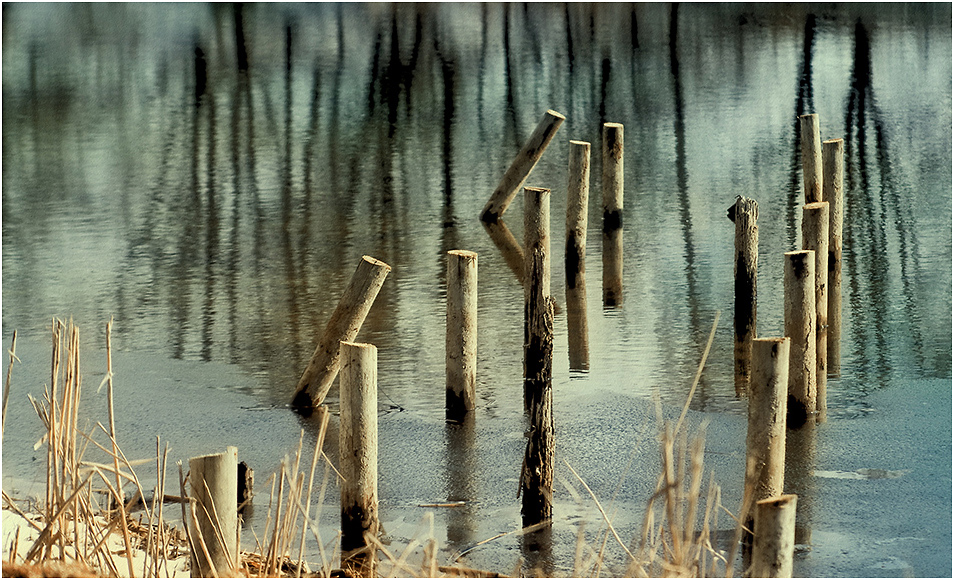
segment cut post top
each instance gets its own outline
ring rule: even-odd
[[[449,250],[446,254],[457,256],[465,259],[476,260],[478,255],[476,252],[464,250]]]
[[[844,141],[843,138],[835,138],[831,139],[823,140],[823,144],[827,144],[832,145],[840,143],[843,144]]]
[[[340,341],[341,346],[346,346],[353,347],[361,349],[376,349],[375,345],[368,343],[362,343],[347,341]]]
[[[547,115],[554,117],[563,121],[567,118],[562,114],[554,110],[550,109],[549,108],[546,112]]]
[[[530,192],[538,192],[542,194],[548,194],[552,191],[547,188],[529,186],[524,187],[525,193]]]
[[[756,501],[756,505],[770,505],[772,504],[783,505],[793,501],[797,501],[797,494],[783,494],[772,497]]]
[[[818,210],[824,208],[828,208],[830,202],[824,201],[818,202],[813,202],[805,204],[803,207],[804,210]]]
[[[614,122],[606,122],[602,125],[606,128],[619,129],[623,129],[624,125],[622,123]]]
[[[367,255],[363,255],[362,260],[369,263],[370,265],[378,267],[383,267],[388,271],[392,270],[390,266],[384,262],[372,257]]]
[[[570,144],[575,146],[589,148],[591,145],[591,143],[586,141],[578,140],[570,140],[569,142]]]

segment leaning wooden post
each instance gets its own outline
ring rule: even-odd
[[[822,194],[822,162],[819,120],[817,114],[800,115],[800,135],[805,203],[810,203],[823,201]]]
[[[308,364],[298,383],[292,404],[296,409],[304,414],[309,414],[315,406],[322,404],[330,389],[339,370],[339,344],[343,341],[350,341],[354,340],[390,270],[390,266],[369,256],[363,256],[328,323]]]
[[[622,287],[623,266],[622,235],[622,215],[624,196],[624,126],[619,123],[604,123],[602,134],[602,159],[603,243],[602,248],[603,278],[603,302],[605,307],[613,307],[621,305],[623,300]]]
[[[815,285],[816,331],[816,421],[823,422],[827,415],[827,334],[828,300],[829,202],[817,202],[805,205],[803,209],[802,236],[804,249],[815,251]]]
[[[490,223],[494,222],[502,216],[541,157],[565,118],[562,114],[549,109],[543,116],[537,126],[504,175],[497,187],[492,194],[481,214],[481,220]]]
[[[751,507],[754,502],[780,494],[784,488],[788,385],[791,342],[789,337],[754,339],[752,347],[752,371],[748,397],[748,428],[746,442],[746,466],[744,490],[746,522],[750,530],[752,517]],[[751,537],[747,535],[742,545],[751,546]]]
[[[195,544],[191,557],[192,566],[190,574],[194,577],[216,577],[231,576],[238,564],[237,523],[237,477],[238,467],[236,447],[227,447],[224,453],[189,458],[191,496],[193,500],[190,534]]]
[[[459,422],[470,411],[475,410],[476,402],[477,330],[477,305],[478,257],[477,253],[461,250],[452,250],[446,253],[448,257],[447,268],[446,340],[445,364],[446,374],[446,419]]]
[[[792,338],[788,382],[788,411],[787,424],[789,428],[797,429],[803,426],[815,414],[817,393],[816,372],[816,317],[815,294],[815,255],[812,249],[785,253],[784,278],[784,326],[786,336]]]
[[[829,203],[828,284],[828,373],[838,376],[840,370],[840,345],[842,306],[841,295],[842,243],[844,211],[844,141],[841,139],[825,140],[822,145],[823,167],[823,199]]]
[[[552,514],[552,503],[554,432],[552,401],[553,301],[550,295],[550,279],[549,190],[529,187],[525,189],[525,247],[527,266],[525,281],[525,320],[524,373],[525,404],[529,412],[530,422],[527,445],[520,480],[520,490],[523,495],[522,514],[524,527],[551,520]]]
[[[340,387],[341,397],[339,443],[339,455],[342,480],[341,489],[341,532],[342,568],[369,578],[374,571],[373,545],[368,540],[377,536],[379,529],[377,483],[378,432],[377,415],[377,348],[373,345],[341,341],[340,345],[342,362]]]
[[[585,261],[590,169],[590,143],[570,140],[569,171],[566,217],[565,272],[566,280],[566,304],[569,351],[569,368],[575,370],[585,370],[589,369],[588,354],[588,334],[586,304]]]
[[[734,329],[735,387],[737,396],[747,392],[750,379],[752,359],[752,342],[756,335],[757,307],[758,235],[758,204],[755,200],[740,196],[729,210],[729,217],[735,224],[735,246],[734,281],[735,303]]]
[[[795,534],[797,495],[789,494],[767,498],[756,503],[754,526],[754,542],[750,578],[792,578]]]

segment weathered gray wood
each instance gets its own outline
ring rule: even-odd
[[[379,531],[377,478],[378,444],[377,399],[377,350],[374,345],[341,341],[340,345],[341,353],[341,399],[339,441],[339,455],[342,480],[341,489],[341,534],[342,568],[369,578],[373,573],[374,559],[367,539],[376,537]]]
[[[527,263],[525,281],[525,317],[524,380],[525,404],[530,417],[530,426],[526,451],[520,478],[520,488],[523,495],[522,513],[524,526],[549,521],[552,516],[552,499],[554,436],[552,405],[553,300],[550,294],[550,257],[549,210],[550,190],[527,187],[525,191],[525,250]]]
[[[237,503],[238,484],[237,480],[238,466],[236,447],[227,447],[224,453],[189,458],[191,497],[194,501],[193,518],[190,519],[190,535],[196,546],[191,555],[191,576],[196,577],[232,576],[238,564]],[[200,542],[205,544],[205,550],[201,549]]]
[[[755,510],[753,555],[750,577],[757,578],[792,578],[795,538],[796,509],[798,496],[793,494],[775,496],[757,502]]]
[[[535,129],[502,178],[497,187],[492,194],[481,214],[481,220],[490,223],[497,221],[505,212],[514,198],[541,157],[557,131],[565,119],[564,115],[549,109],[543,116]]]
[[[446,380],[446,416],[448,420],[461,421],[465,415],[476,408],[477,330],[478,263],[477,253],[461,250],[452,250],[447,253],[446,347],[445,358]]]
[[[322,403],[330,390],[339,370],[339,346],[342,341],[351,341],[355,339],[390,269],[390,265],[369,256],[363,256],[327,325],[310,360],[297,385],[292,405],[298,410],[309,415],[311,410]]]
[[[748,399],[748,428],[746,442],[747,454],[745,485],[745,495],[756,501],[782,493],[784,484],[789,362],[791,343],[790,337],[778,338],[761,338],[753,340],[753,366]]]
[[[823,199],[829,203],[828,284],[828,373],[837,376],[840,372],[840,345],[842,308],[841,287],[842,253],[844,210],[844,141],[841,139],[825,140],[822,145],[823,167]]]
[[[817,393],[816,372],[816,316],[815,293],[815,253],[811,249],[784,253],[784,319],[785,335],[791,339],[788,390],[788,414],[787,423],[790,428],[796,429],[801,427],[810,419],[814,419]]]
[[[589,369],[588,344],[588,331],[586,306],[585,261],[590,171],[590,143],[571,140],[569,156],[569,179],[567,197],[565,263],[566,289],[566,301],[569,353],[569,365],[571,370],[585,370]]]
[[[803,211],[802,230],[803,248],[815,251],[815,284],[816,332],[816,420],[820,422],[825,420],[827,415],[827,348],[828,288],[829,226],[829,202],[816,202],[804,206]]]
[[[603,209],[602,248],[603,278],[603,306],[612,307],[623,305],[623,287],[622,214],[624,199],[624,129],[621,123],[604,123],[602,134],[602,193]]]
[[[799,117],[800,123],[800,135],[805,203],[810,203],[823,201],[822,178],[822,167],[821,144],[818,114],[807,114]]]
[[[757,311],[757,284],[759,232],[757,223],[758,213],[758,204],[755,200],[740,196],[729,210],[729,217],[735,224],[735,244],[734,283],[735,302],[734,333],[735,388],[737,394],[741,395],[747,391],[750,380],[752,359],[752,342],[756,335]]]

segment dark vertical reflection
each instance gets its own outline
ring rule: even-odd
[[[205,294],[202,315],[201,346],[200,359],[206,361],[211,360],[214,341],[213,333],[216,313],[216,282],[217,274],[216,267],[219,261],[219,213],[217,195],[216,158],[216,119],[215,98],[209,98],[206,103],[208,108],[207,165],[206,203],[205,212],[205,243],[204,270]]]
[[[803,40],[802,55],[802,63],[798,79],[798,86],[795,105],[795,114],[793,118],[793,144],[791,148],[790,175],[788,195],[788,202],[786,206],[786,231],[788,238],[788,247],[797,248],[797,217],[801,212],[802,201],[801,173],[800,116],[814,112],[812,74],[812,59],[814,51],[816,20],[815,14],[809,13],[806,18]]]
[[[846,114],[846,133],[844,250],[848,272],[849,301],[852,307],[850,322],[856,360],[866,363],[857,372],[861,381],[867,380],[869,375],[880,384],[884,384],[890,370],[886,333],[889,265],[885,232],[886,220],[883,206],[872,198],[872,176],[868,166],[868,114],[873,108],[871,49],[868,31],[859,18],[855,28],[851,86]],[[874,351],[869,359],[867,350],[869,333],[873,333]]]
[[[462,550],[481,539],[477,537],[478,526],[476,501],[481,497],[478,482],[478,466],[476,456],[476,430],[474,413],[468,413],[460,423],[447,422],[445,429],[445,461],[447,502],[465,502],[461,506],[448,508],[447,527],[448,548],[452,550]]]
[[[676,184],[680,218],[684,243],[685,270],[687,287],[686,296],[689,313],[690,327],[694,343],[701,343],[699,292],[698,288],[690,195],[689,194],[686,146],[685,107],[679,64],[678,45],[678,19],[679,3],[674,3],[671,10],[669,40],[669,52],[670,68],[673,79],[674,109],[674,126],[676,162]],[[705,400],[704,387],[698,400]],[[704,380],[699,386],[705,387]]]
[[[244,31],[244,3],[238,2],[233,4],[236,53],[237,71],[244,72],[248,70],[248,56]]]
[[[291,25],[286,23],[285,28],[284,121],[284,155],[282,171],[281,200],[281,244],[285,270],[284,277],[290,290],[288,301],[288,325],[290,332],[290,350],[294,360],[303,360],[302,346],[305,342],[302,332],[299,299],[302,295],[302,285],[304,278],[298,270],[295,257],[297,253],[292,237],[292,228],[295,215],[295,205],[293,197],[292,164],[293,57],[293,30]]]
[[[513,61],[515,57],[511,48],[511,3],[505,3],[504,8],[503,31],[503,45],[505,65],[506,106],[505,113],[508,121],[505,125],[508,138],[512,139],[512,143],[517,147],[523,146],[524,138],[520,131],[517,116],[517,108],[515,100],[514,77],[514,68]]]
[[[451,250],[464,248],[459,248],[457,229],[457,220],[454,210],[453,167],[453,154],[452,150],[455,109],[455,85],[454,81],[455,71],[454,63],[448,59],[437,44],[435,36],[435,51],[440,62],[443,91],[443,107],[441,153],[441,160],[443,183],[442,223],[441,240],[441,254],[438,258],[439,264],[438,272],[442,283],[446,283],[446,253]]]
[[[812,529],[816,501],[817,487],[814,474],[817,451],[817,430],[813,421],[798,429],[788,429],[786,435],[784,493],[797,494],[795,541],[796,545],[806,545],[811,543]]]
[[[521,539],[521,550],[524,563],[523,568],[525,574],[530,577],[554,577],[555,568],[552,541],[552,526],[548,522],[538,529],[534,527],[533,531],[525,532]]]

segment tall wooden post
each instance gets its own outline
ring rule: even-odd
[[[341,488],[341,532],[342,568],[369,578],[374,572],[374,558],[367,538],[377,536],[379,528],[377,482],[378,435],[377,412],[377,349],[373,345],[341,341],[340,345],[342,362],[340,388],[341,398],[339,442],[342,483]]]
[[[314,407],[322,404],[338,373],[339,367],[339,346],[342,341],[351,341],[355,339],[386,277],[390,270],[390,266],[369,256],[363,256],[348,285],[329,321],[307,366],[298,383],[292,405],[303,414],[309,414]]]
[[[810,203],[823,201],[822,194],[822,163],[819,121],[817,113],[799,116],[800,124],[800,135],[805,203]]]
[[[752,342],[756,335],[757,307],[758,237],[758,204],[755,200],[739,196],[729,211],[729,217],[735,224],[735,249],[734,278],[735,307],[734,326],[735,344],[734,348],[735,370],[735,387],[737,395],[741,395],[747,391],[750,379],[752,359]]]
[[[529,413],[530,423],[527,446],[520,478],[520,488],[523,495],[522,512],[524,527],[550,520],[552,516],[552,500],[554,433],[552,402],[553,301],[550,295],[550,279],[549,190],[527,187],[525,191],[525,249],[527,264],[525,280],[525,345],[524,349],[525,377],[525,404]]]
[[[476,253],[462,250],[452,250],[447,253],[448,259],[447,268],[446,343],[445,363],[446,373],[446,419],[454,421],[461,421],[465,415],[476,408],[477,327],[477,305],[478,257]]]
[[[841,139],[825,140],[822,145],[823,161],[823,199],[829,203],[828,284],[828,373],[837,376],[840,372],[840,346],[842,305],[841,294],[842,246],[844,211],[844,141]]]
[[[191,495],[194,501],[190,534],[196,546],[191,555],[193,577],[217,577],[231,576],[238,564],[237,523],[237,479],[238,467],[236,447],[227,447],[224,453],[196,457],[189,459]],[[204,550],[199,543],[204,543]]]
[[[564,115],[549,109],[543,116],[535,129],[504,175],[488,201],[481,215],[482,221],[490,223],[494,222],[502,216],[541,157],[557,131],[565,119]]]
[[[606,307],[621,306],[623,299],[622,281],[623,271],[622,215],[624,196],[624,136],[623,125],[619,123],[604,123],[602,135],[602,166],[603,240],[602,252],[603,272],[603,302]]]
[[[790,358],[788,381],[788,411],[787,424],[789,428],[796,429],[801,428],[810,418],[814,418],[817,392],[816,373],[816,317],[815,294],[815,255],[812,249],[785,253],[784,276],[784,319],[785,335],[791,339]]]
[[[816,332],[816,419],[820,422],[825,420],[827,415],[827,330],[828,302],[829,202],[817,202],[803,206],[802,236],[804,249],[815,251],[815,284]]]
[[[565,263],[566,289],[566,304],[569,351],[569,365],[571,370],[585,370],[589,369],[588,350],[588,334],[586,304],[585,261],[590,169],[590,143],[579,141],[570,141],[568,190],[567,195]]]
[[[755,578],[792,578],[795,538],[796,510],[798,495],[788,494],[764,499],[756,503],[754,526],[754,541],[751,572],[749,576]]]

